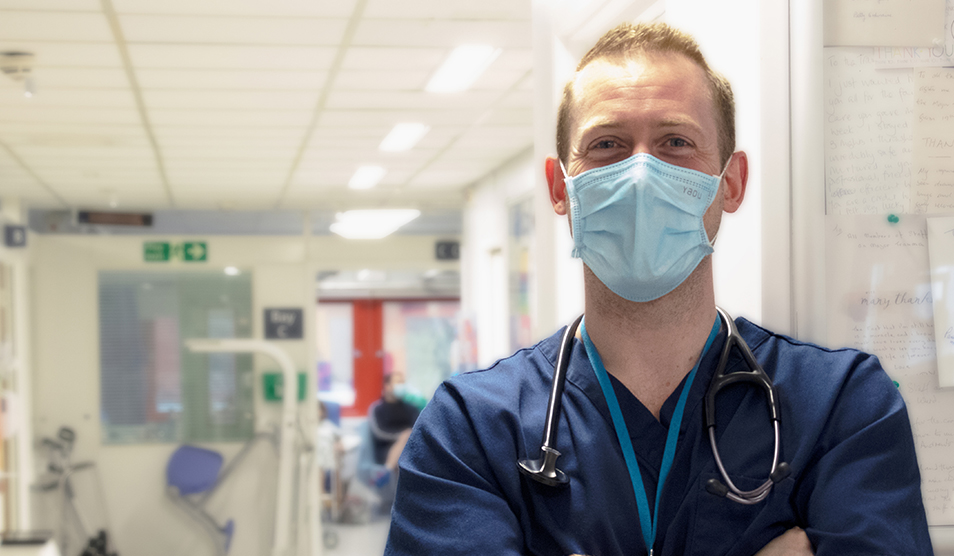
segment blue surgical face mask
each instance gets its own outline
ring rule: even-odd
[[[394,385],[393,389],[393,393],[395,397],[399,399],[403,399],[409,392],[408,388],[406,383],[399,383]]]
[[[703,216],[715,197],[725,171],[716,176],[669,164],[645,153],[640,153],[614,164],[589,170],[571,178],[565,177],[567,195],[569,199],[574,243],[573,256],[582,259],[602,283],[619,296],[634,302],[644,302],[658,299],[683,283],[703,259],[714,251],[704,228]]]

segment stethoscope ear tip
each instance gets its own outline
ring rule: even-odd
[[[728,493],[728,489],[722,482],[714,478],[712,478],[707,481],[705,489],[711,494],[721,497],[725,497]]]
[[[782,462],[778,464],[775,470],[770,476],[770,478],[773,483],[777,483],[783,480],[788,477],[791,473],[791,468],[786,462]]]

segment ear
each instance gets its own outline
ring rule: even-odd
[[[746,189],[748,174],[747,154],[741,150],[732,155],[724,176],[724,183],[723,210],[728,213],[733,213],[737,211],[741,205],[743,201]]]
[[[567,203],[564,176],[558,160],[553,157],[547,157],[545,161],[545,174],[547,179],[550,198],[555,213],[562,216],[567,214]]]

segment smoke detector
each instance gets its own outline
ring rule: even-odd
[[[31,74],[34,60],[34,56],[32,53],[17,51],[4,51],[0,53],[0,70],[14,81],[21,82],[27,79]]]

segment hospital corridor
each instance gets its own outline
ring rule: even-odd
[[[803,531],[820,555],[835,537],[818,506],[828,481],[818,477],[804,424],[824,399],[772,366],[762,326],[790,344],[847,347],[876,355],[901,433],[851,449],[850,455],[908,443],[915,536],[940,555],[954,553],[954,423],[953,272],[950,192],[954,67],[954,3],[917,0],[918,8],[891,11],[895,28],[864,27],[839,0],[0,0],[0,556],[363,556],[448,554],[602,554],[604,541],[629,554],[752,554],[787,531]],[[655,407],[616,373],[608,349],[633,340],[599,318],[666,298],[711,275],[712,297],[698,328],[657,341],[652,351],[688,346],[687,365]],[[692,36],[713,70],[705,87],[657,81],[677,74],[671,36],[663,49],[585,56],[610,29]],[[717,426],[703,423],[703,394],[714,399],[732,347],[758,376],[721,394]],[[716,534],[722,520],[756,520],[762,508],[782,508],[763,538]],[[613,502],[586,505],[598,488],[617,483],[633,505],[627,528],[604,516]],[[708,117],[723,80],[731,107],[699,125],[672,107],[688,106]],[[672,460],[671,481],[686,481],[688,509],[661,500]],[[648,456],[626,445],[655,435],[664,442]],[[658,271],[613,250],[618,243],[665,268]],[[663,213],[684,223],[642,236]],[[645,296],[640,274],[667,282]],[[892,1],[851,0],[881,14]],[[649,191],[659,196],[629,203],[622,191]],[[663,431],[631,432],[638,415]],[[620,92],[589,82],[603,70]],[[609,455],[585,447],[605,433]],[[736,135],[726,153],[704,146]],[[730,419],[730,411],[758,410],[757,417]],[[903,475],[877,469],[874,483]]]

